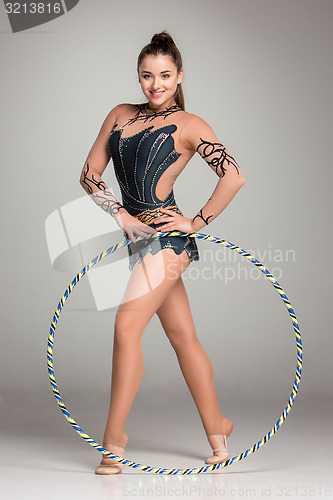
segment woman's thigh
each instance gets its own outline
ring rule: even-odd
[[[124,331],[141,333],[151,318],[161,305],[181,275],[190,263],[190,259],[185,250],[178,256],[172,249],[166,248],[161,250],[156,254],[147,253],[142,262],[137,262],[132,271],[126,288],[117,311],[115,327]]]
[[[197,338],[195,327],[192,315],[188,297],[185,286],[181,277],[180,276],[158,309],[157,314],[160,320],[162,326],[171,344],[175,347],[182,345],[188,341],[192,341]]]

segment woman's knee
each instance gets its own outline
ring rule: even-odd
[[[169,341],[172,346],[176,351],[184,349],[188,349],[192,346],[199,341],[196,333],[195,328],[190,328],[185,330],[176,328],[168,331],[166,333]]]
[[[139,325],[139,322],[135,320],[135,315],[127,313],[121,312],[122,313],[117,312],[114,325],[114,338],[118,345],[123,346],[129,345],[136,341],[140,341],[143,333],[142,329]]]

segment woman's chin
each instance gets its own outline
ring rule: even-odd
[[[170,102],[172,102],[173,101],[172,96],[165,98],[164,94],[163,93],[161,97],[153,97],[150,93],[149,97],[147,94],[146,96],[149,102],[149,106],[151,109],[156,108],[164,109],[165,108],[169,106]]]

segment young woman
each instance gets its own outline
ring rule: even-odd
[[[156,313],[169,340],[176,353],[180,367],[200,415],[209,442],[213,450],[213,456],[205,460],[209,464],[223,462],[229,458],[225,441],[232,431],[233,423],[222,415],[218,405],[212,365],[196,334],[186,291],[181,275],[192,260],[199,260],[198,249],[194,238],[177,236],[150,238],[157,229],[161,231],[177,230],[188,233],[198,232],[204,228],[225,209],[245,181],[237,163],[218,139],[210,126],[201,118],[185,111],[182,87],[183,68],[181,55],[171,36],[164,31],[153,36],[151,42],[143,48],[139,55],[137,67],[139,82],[147,101],[142,104],[119,104],[109,112],[88,155],[81,174],[80,183],[93,200],[112,216],[131,242],[128,247],[130,278],[115,318],[110,407],[102,445],[109,451],[123,457],[128,438],[125,429],[125,422],[141,382],[144,364],[141,340],[144,329],[152,317]],[[173,183],[196,152],[202,157],[218,176],[217,185],[207,203],[189,218],[183,215],[174,198]],[[111,157],[122,196],[122,204],[115,198],[101,177]],[[125,466],[103,455],[96,474],[113,474],[121,471]],[[135,243],[137,235],[145,238]],[[215,86],[214,80],[209,80],[209,86]]]

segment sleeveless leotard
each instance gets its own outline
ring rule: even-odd
[[[176,124],[170,124],[156,128],[152,125],[147,126],[137,133],[126,137],[122,137],[124,127],[116,129],[119,124],[115,123],[108,139],[108,148],[112,158],[116,177],[121,191],[123,207],[132,215],[138,218],[143,222],[157,230],[164,222],[155,225],[152,221],[160,215],[158,209],[162,207],[171,209],[183,215],[175,200],[173,189],[161,200],[156,193],[157,184],[164,172],[174,164],[181,155],[175,149],[172,135],[177,129]],[[147,252],[155,254],[164,248],[172,248],[177,255],[185,250],[189,256],[191,260],[199,261],[199,252],[194,238],[175,236],[169,236],[156,239],[149,238],[135,243],[131,242],[128,246],[129,262],[129,269],[132,270],[134,265],[137,261],[142,261]],[[128,234],[124,232],[125,237],[128,238]]]
[[[176,103],[159,111],[148,110],[148,103],[138,104],[123,103],[113,108],[105,119],[97,138],[89,152],[79,180],[86,191],[100,207],[115,218],[121,215],[122,210],[137,218],[142,222],[157,230],[167,222],[167,215],[158,212],[163,207],[183,215],[175,200],[173,184],[195,153],[199,154],[210,168],[219,178],[212,195],[192,219],[198,229],[203,227],[213,221],[224,209],[245,181],[237,163],[225,146],[221,143],[210,125],[200,117],[184,111]],[[151,237],[134,242],[130,241],[128,247],[130,271],[138,260],[142,261],[147,252],[156,253],[162,249],[168,247],[178,254],[186,251],[191,260],[199,260],[199,252],[194,238],[179,236],[171,236],[156,238]],[[121,192],[122,204],[117,200],[104,182],[101,175],[112,157],[115,173]],[[162,222],[154,224],[156,217],[161,217]],[[124,230],[124,234],[128,240],[129,236]]]

